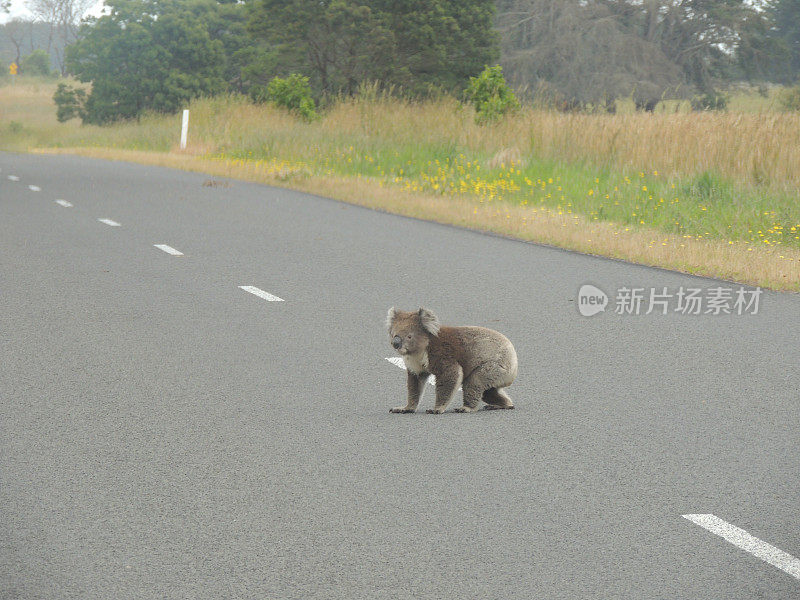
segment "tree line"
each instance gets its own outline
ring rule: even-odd
[[[67,50],[63,70],[92,86],[87,97],[66,96],[86,122],[100,123],[139,116],[144,110],[174,111],[194,97],[233,91],[264,99],[271,79],[296,74],[305,77],[316,100],[354,94],[362,84],[376,82],[393,92],[416,98],[441,93],[459,94],[486,65],[500,64],[514,89],[564,108],[613,109],[615,99],[632,95],[640,108],[651,109],[658,100],[669,97],[713,96],[719,87],[729,81],[794,82],[800,73],[800,0],[470,0],[106,0],[106,15],[84,21]],[[81,0],[30,0],[41,3],[67,3]]]
[[[800,0],[599,0],[583,2],[559,2],[551,0],[499,0],[497,25],[502,41],[502,63],[512,84],[559,98],[563,102],[580,106],[610,104],[616,97],[632,95],[639,108],[651,109],[663,97],[689,97],[694,94],[713,96],[720,85],[732,81],[792,83],[800,73]]]

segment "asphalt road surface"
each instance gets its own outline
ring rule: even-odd
[[[764,292],[743,314],[708,314],[716,288],[740,287],[385,214],[283,189],[232,181],[205,186],[210,176],[84,158],[0,154],[0,595],[3,599],[306,598],[709,599],[800,598],[800,392],[799,295]],[[434,402],[430,387],[415,415],[388,414],[405,400],[405,374],[396,365],[383,322],[391,305],[406,310],[426,305],[446,324],[488,326],[510,337],[519,354],[519,377],[509,389],[517,410],[455,414],[459,396],[443,416],[423,414]],[[578,289],[590,283],[609,295],[607,310],[589,318],[578,313]],[[646,290],[640,314],[617,314],[625,288]],[[706,302],[701,315],[683,314],[678,295],[696,287]],[[714,533],[683,515],[713,515],[722,528]],[[670,301],[647,314],[652,287]]]

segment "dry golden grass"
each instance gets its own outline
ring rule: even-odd
[[[224,149],[246,150],[260,147],[260,140],[271,139],[276,156],[291,148],[294,159],[317,154],[319,139],[336,140],[362,147],[366,145],[459,147],[483,155],[486,163],[508,151],[523,161],[530,154],[567,163],[583,161],[620,172],[657,171],[665,176],[691,177],[709,170],[742,184],[764,186],[789,192],[800,188],[800,114],[773,112],[635,113],[612,115],[567,114],[528,108],[492,126],[476,126],[472,110],[446,98],[436,102],[415,103],[391,98],[343,101],[333,106],[319,121],[308,125],[273,107],[252,105],[244,99],[227,97],[193,102],[190,135],[196,151],[211,153]],[[58,145],[127,145],[141,137],[137,148],[167,150],[175,145],[180,117],[174,117],[175,131],[165,125],[168,118],[158,115],[112,128],[79,127],[75,122],[57,124],[51,97],[56,84],[31,82],[0,86],[0,122],[14,121],[46,128]]]
[[[0,86],[0,121],[16,121],[22,123],[35,123],[54,127],[57,123],[54,106],[42,101],[42,95],[51,97],[56,85],[45,81],[27,80],[22,78],[13,84]]]
[[[307,124],[278,109],[254,105],[239,96],[198,100],[192,104],[188,152],[177,151],[180,116],[148,115],[138,121],[100,127],[56,123],[52,95],[56,83],[20,80],[16,86],[0,86],[0,140],[4,148],[27,149],[58,146],[58,151],[172,167],[295,188],[390,212],[473,228],[580,251],[777,289],[800,291],[800,252],[787,244],[767,247],[734,240],[682,237],[647,227],[650,222],[628,227],[546,203],[511,202],[423,191],[398,184],[396,169],[407,164],[423,169],[426,161],[457,160],[460,152],[467,152],[484,167],[495,168],[509,161],[519,165],[547,158],[564,165],[579,165],[568,174],[579,179],[569,194],[587,193],[580,178],[599,167],[614,173],[659,171],[659,177],[675,177],[675,184],[709,170],[759,190],[776,189],[796,195],[800,176],[800,115],[769,112],[619,114],[613,115],[564,114],[527,109],[492,126],[476,126],[473,112],[451,99],[417,103],[388,98],[352,99],[335,104],[319,120]],[[735,218],[744,218],[748,206],[735,196],[721,202]],[[781,213],[787,205],[771,205],[768,197],[764,208]],[[781,218],[795,231],[794,211]]]
[[[476,204],[473,198],[413,193],[384,187],[381,182],[367,178],[311,176],[306,172],[278,165],[266,166],[255,163],[212,160],[186,153],[161,153],[93,148],[74,148],[48,151],[79,154],[99,158],[123,160],[205,173],[216,176],[233,178],[293,188],[388,212],[495,233],[515,238],[633,262],[779,290],[800,291],[800,251],[787,248],[779,249],[751,248],[718,241],[688,239],[648,229],[632,230],[610,223],[589,221],[580,215],[561,215],[544,207],[516,206],[503,203]]]
[[[452,100],[421,104],[388,100],[383,103],[346,102],[338,105],[324,118],[322,127],[356,136],[366,134],[397,143],[408,144],[415,140],[431,144],[450,145],[486,153],[490,157],[508,148],[519,148],[523,157],[530,153],[564,162],[585,161],[615,170],[652,172],[657,171],[667,176],[693,176],[710,170],[743,184],[766,185],[785,190],[800,188],[800,113],[695,112],[691,113],[636,113],[617,115],[575,114],[529,109],[490,127],[475,125],[471,110],[461,108]]]

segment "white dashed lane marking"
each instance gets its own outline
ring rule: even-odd
[[[30,185],[28,186],[29,190],[30,190],[34,192],[40,192],[41,190],[42,189],[38,186],[34,185]]]
[[[168,245],[164,244],[154,244],[154,248],[155,247],[165,252],[174,256],[183,256],[183,253]]]
[[[284,300],[258,288],[253,286],[237,286],[241,289],[245,291],[255,295],[265,300],[270,301],[277,301],[281,302]]]
[[[8,175],[7,177],[10,181],[14,181],[16,182],[20,180],[20,178],[16,176],[12,175]]]
[[[61,199],[59,199],[55,200],[55,204],[56,203],[63,207],[71,207],[74,205],[73,204],[65,200]]]
[[[800,559],[793,556],[753,536],[744,530],[728,523],[712,514],[687,514],[682,516],[709,531],[721,537],[732,544],[800,580]]]
[[[117,227],[121,226],[121,224],[117,222],[110,219],[104,218],[98,218],[98,221],[102,223],[106,224],[110,226]]]

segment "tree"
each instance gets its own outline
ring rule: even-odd
[[[370,7],[355,0],[318,1],[314,0],[259,0],[253,10],[250,28],[252,34],[274,48],[282,71],[297,72],[309,75],[313,86],[320,93],[354,93],[360,81],[371,79],[387,79],[394,65],[394,37]],[[275,73],[262,73],[261,80],[270,80]]]
[[[745,0],[645,0],[646,12],[639,25],[642,36],[656,44],[674,64],[680,67],[687,82],[704,93],[713,91],[714,79],[726,77],[726,71],[735,61],[734,52],[748,18],[756,10],[752,2]]]
[[[498,24],[503,40],[502,64],[511,82],[518,88],[527,88],[563,108],[579,108],[589,105],[613,111],[616,97],[633,95],[639,107],[651,109],[666,94],[675,92],[682,82],[680,70],[658,46],[643,38],[637,30],[638,20],[642,18],[641,9],[624,3],[613,6],[602,2],[568,3],[551,0],[507,0],[499,3]]]
[[[744,24],[735,49],[736,61],[742,77],[750,80],[762,81],[766,80],[787,83],[793,80],[792,71],[790,45],[788,41],[780,36],[774,19],[775,15],[772,10],[755,12],[748,16]]]
[[[694,90],[709,94],[720,80],[739,77],[745,68],[753,75],[765,66],[764,57],[778,49],[762,42],[765,19],[757,1],[749,0],[584,0],[580,2],[562,2],[558,0],[499,0],[497,24],[503,39],[502,66],[516,86],[543,87],[567,105],[604,104],[614,97],[631,94],[639,107],[650,109],[664,95],[685,95]]]
[[[37,17],[38,21],[48,26],[48,34],[46,51],[49,56],[53,56],[63,76],[65,73],[65,58],[62,50],[77,39],[77,33],[81,18],[89,9],[94,4],[94,0],[26,0],[26,7]]]
[[[182,1],[116,0],[109,14],[83,26],[79,41],[68,49],[67,62],[69,71],[82,82],[92,82],[92,88],[85,105],[84,122],[103,123],[114,120],[139,117],[145,109],[173,113],[192,98],[219,93],[227,87],[222,76],[223,51],[221,42],[211,39],[203,22],[189,11]]]
[[[483,124],[496,121],[505,114],[520,107],[519,102],[511,89],[507,84],[502,73],[502,67],[498,65],[492,67],[487,67],[476,77],[470,78],[470,83],[464,94],[466,99],[476,108],[476,123]]]
[[[54,93],[53,100],[57,107],[56,117],[59,122],[64,122],[76,117],[85,118],[85,109],[86,95],[85,90],[71,86],[63,82],[58,84],[56,92]]]
[[[386,84],[397,85],[412,93],[423,93],[433,86],[451,90],[463,88],[471,75],[479,73],[483,66],[497,57],[496,37],[492,29],[493,3],[487,0],[454,1],[446,0],[418,1],[354,0],[258,0],[253,6],[250,30],[257,39],[274,48],[281,70],[309,75],[314,90],[322,94],[354,93],[362,82],[378,80]],[[267,79],[276,73],[264,73]]]
[[[494,63],[499,57],[498,37],[493,25],[495,10],[495,2],[483,0],[436,0],[424,2],[419,0],[379,0],[373,3],[396,40],[396,63],[403,70],[396,82],[405,86],[412,92],[423,93],[434,87],[448,91],[459,91],[465,88],[471,76],[477,76],[486,65]]]
[[[50,63],[50,57],[45,51],[40,49],[35,51],[30,54],[23,57],[20,65],[22,73],[26,75],[35,75],[49,77],[52,73]]]
[[[269,50],[254,42],[247,29],[250,15],[248,4],[238,1],[194,0],[186,3],[185,9],[204,23],[210,38],[222,44],[223,54],[222,72],[230,89],[240,92],[247,92],[252,83],[247,80],[246,68],[263,59],[264,55],[269,55]]]
[[[275,77],[268,85],[262,99],[270,101],[276,105],[285,108],[309,121],[316,118],[315,105],[311,92],[307,77],[297,74],[293,74],[286,78]]]
[[[793,80],[800,77],[800,0],[776,0],[771,3],[770,10],[774,23],[776,37],[784,43],[788,53],[789,73],[789,79]]]
[[[3,30],[14,48],[14,63],[20,66],[23,45],[27,40],[32,52],[33,50],[32,40],[33,32],[33,22],[28,20],[18,19],[14,19],[3,25]]]

